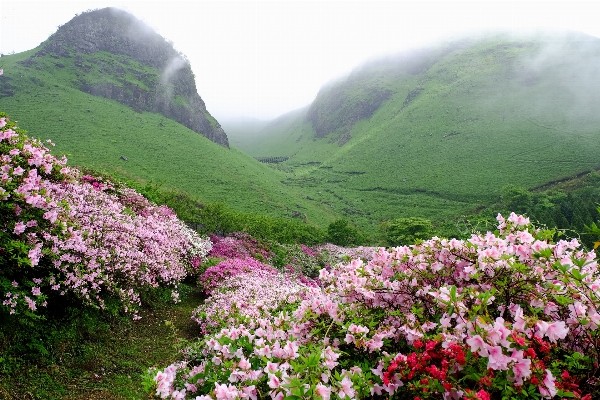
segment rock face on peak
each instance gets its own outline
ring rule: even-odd
[[[127,12],[114,8],[105,8],[80,14],[62,26],[41,46],[41,50],[23,64],[35,64],[36,58],[48,55],[58,59],[63,58],[73,61],[69,64],[77,77],[75,83],[79,89],[90,94],[116,100],[140,112],[144,111],[160,113],[219,144],[229,148],[227,135],[216,120],[209,114],[203,101],[197,91],[194,77],[189,61],[174,49],[170,43],[137,18]],[[63,68],[64,64],[60,63],[56,66]]]

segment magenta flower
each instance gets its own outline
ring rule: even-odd
[[[27,226],[21,221],[20,221],[18,222],[17,222],[14,228],[13,232],[18,235],[22,234],[26,229]]]

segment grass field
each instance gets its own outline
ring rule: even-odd
[[[438,222],[498,201],[502,188],[510,184],[530,188],[599,168],[598,143],[600,127],[600,85],[595,77],[599,72],[600,40],[583,35],[573,34],[559,37],[545,36],[516,39],[502,36],[449,44],[432,50],[390,57],[358,68],[344,81],[335,83],[323,89],[309,110],[299,115],[293,115],[262,131],[264,139],[261,147],[251,146],[241,149],[255,156],[290,156],[289,160],[275,167],[288,173],[290,185],[309,188],[310,197],[330,203],[361,224],[402,216],[422,216]],[[374,93],[390,92],[388,96],[372,113],[365,105],[378,100]],[[364,116],[351,124],[353,113]],[[323,126],[329,128],[329,134],[321,138]]]
[[[4,73],[2,81],[2,88],[15,87],[13,96],[1,97],[0,108],[13,119],[21,121],[19,125],[32,136],[51,140],[56,143],[54,154],[67,154],[70,164],[88,167],[144,182],[151,181],[164,187],[185,191],[202,202],[222,202],[238,211],[260,213],[279,217],[290,216],[298,210],[313,224],[322,224],[335,217],[325,207],[313,204],[305,200],[298,189],[291,190],[280,182],[286,178],[284,173],[276,171],[235,149],[227,149],[161,115],[145,112],[139,113],[115,101],[90,95],[72,87],[68,67],[50,71],[27,68],[17,63],[33,53],[29,52],[3,58]]]
[[[600,83],[595,79],[600,73],[600,41],[582,34],[520,38],[501,36],[464,40],[374,61],[354,70],[346,79],[324,86],[313,104],[269,122],[248,121],[232,125],[232,150],[227,150],[159,114],[139,113],[117,102],[85,94],[76,88],[79,79],[69,66],[73,58],[37,57],[34,68],[18,64],[36,51],[3,57],[4,76],[0,83],[0,106],[35,136],[55,141],[57,153],[67,153],[72,164],[90,167],[140,181],[151,181],[189,193],[203,202],[222,202],[239,211],[285,217],[302,214],[308,223],[324,227],[335,219],[346,218],[372,236],[382,221],[405,216],[420,216],[442,224],[497,202],[503,187],[510,185],[533,188],[599,168],[598,137],[600,130]],[[147,67],[109,54],[98,53],[88,60],[92,72],[85,79],[104,79],[94,68],[101,62],[116,70],[127,67],[123,80],[141,87],[152,73]],[[278,164],[261,164],[252,157],[290,157]]]

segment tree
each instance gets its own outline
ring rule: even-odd
[[[521,188],[513,185],[509,185],[501,189],[501,200],[502,204],[506,210],[519,214],[523,214],[529,212],[533,206],[532,202],[533,198],[532,194],[527,189]]]
[[[434,232],[432,222],[426,219],[415,217],[410,217],[408,218],[400,218],[390,221],[382,223],[382,229],[388,245],[393,246],[407,245],[414,244],[416,241],[431,238]]]
[[[349,225],[348,221],[344,219],[339,219],[329,224],[327,232],[328,232],[328,241],[333,244],[341,246],[347,246],[356,244],[358,240],[358,233],[357,229]]]

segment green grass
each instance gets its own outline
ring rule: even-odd
[[[18,359],[12,363],[13,369],[9,372],[0,370],[0,399],[7,400],[27,399],[44,400],[56,399],[69,400],[97,399],[120,400],[142,399],[145,395],[141,383],[142,377],[150,366],[163,367],[177,360],[177,350],[184,341],[196,339],[199,335],[197,324],[190,319],[191,313],[202,301],[199,289],[186,286],[187,295],[182,297],[182,302],[176,305],[165,304],[142,310],[142,320],[135,321],[125,318],[110,318],[100,317],[89,319],[88,324],[94,324],[87,337],[76,341],[71,341],[67,333],[61,332],[62,338],[53,344],[50,356],[44,357],[40,356],[40,360]]]
[[[4,72],[2,84],[15,88],[13,96],[2,98],[0,107],[4,111],[32,136],[55,141],[54,154],[66,154],[70,164],[95,169],[133,180],[160,184],[165,188],[182,190],[204,203],[223,202],[236,211],[264,214],[277,217],[290,217],[297,211],[306,214],[310,224],[326,224],[336,216],[323,206],[312,204],[304,199],[300,189],[291,190],[281,183],[285,176],[235,149],[227,149],[161,115],[146,112],[138,113],[115,101],[89,95],[73,87],[69,68],[51,68],[54,58],[47,56],[35,62],[42,69],[26,68],[16,62],[27,58],[20,54],[3,58]]]
[[[359,68],[346,79],[322,89],[308,112],[290,116],[262,132],[266,143],[241,149],[255,156],[290,156],[289,160],[274,167],[287,173],[289,185],[306,188],[307,195],[317,202],[326,202],[361,226],[377,225],[377,221],[404,216],[419,216],[442,222],[497,202],[502,188],[510,184],[530,188],[600,168],[600,162],[597,157],[600,128],[600,85],[596,79],[600,57],[600,40],[583,35],[574,34],[563,37],[542,36],[517,39],[501,36],[449,44],[428,50],[387,58]],[[377,100],[373,87],[393,93],[372,113],[364,105]],[[317,139],[315,129],[324,126],[331,128],[328,136]],[[340,137],[347,131],[352,139],[340,146]]]

